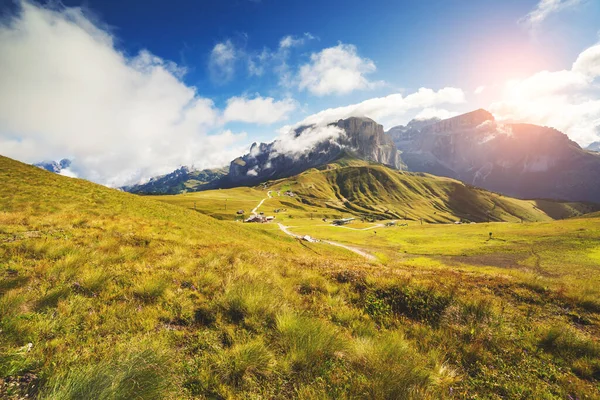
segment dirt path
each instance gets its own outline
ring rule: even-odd
[[[354,230],[359,231],[364,231],[378,228],[382,228],[386,226],[383,224],[377,224],[373,226],[365,228],[354,228],[343,225],[336,225],[326,224],[322,224],[320,225],[315,225],[318,226],[326,226],[330,227],[331,226],[339,228]]]
[[[271,191],[268,191],[267,194],[268,197],[260,201],[259,203],[251,212],[252,215],[256,215],[257,213],[258,208],[263,204],[263,202],[269,198],[272,198],[271,193]]]
[[[320,240],[320,242],[335,246],[344,248],[361,256],[366,258],[371,261],[375,261],[377,259],[374,256],[357,248],[331,241],[325,240]],[[280,223],[278,223],[279,228],[286,234],[290,236],[298,239],[302,239],[302,236],[292,233],[287,227]]]

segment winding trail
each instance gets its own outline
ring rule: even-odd
[[[272,198],[271,193],[271,191],[268,191],[267,194],[268,197],[264,199],[262,199],[259,203],[251,212],[252,215],[256,215],[257,213],[258,208],[262,206],[263,202],[269,198]]]
[[[371,261],[376,261],[376,257],[368,253],[357,248],[336,242],[326,240],[322,240],[316,239],[320,242],[328,244],[334,246],[340,247],[355,253]],[[303,240],[303,236],[295,234],[287,229],[289,228],[280,223],[278,225],[282,232],[294,238],[298,239]],[[251,212],[253,215],[257,215],[257,210],[261,207],[265,200],[272,198],[271,191],[267,191],[267,198],[262,199],[259,203]],[[378,227],[380,225],[369,228],[365,229],[370,229]]]
[[[355,253],[361,256],[366,258],[371,261],[376,261],[376,257],[372,255],[357,248],[346,245],[336,242],[325,240],[319,240],[320,242],[335,246],[340,247]],[[303,236],[292,233],[287,227],[280,223],[278,223],[279,228],[286,234],[297,239],[303,240]]]
[[[343,225],[332,225],[322,224],[320,225],[315,225],[318,226],[333,226],[339,228],[348,229],[358,231],[364,231],[378,228],[382,228],[386,226],[383,224],[377,224],[373,226],[365,228],[354,228]]]

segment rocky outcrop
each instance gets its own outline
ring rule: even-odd
[[[50,172],[59,173],[64,169],[70,168],[71,164],[71,160],[67,159],[63,159],[59,161],[45,161],[38,163],[34,164],[34,166],[36,166],[42,169],[46,170]]]
[[[177,194],[192,191],[211,189],[216,187],[216,182],[223,178],[227,172],[225,168],[198,170],[187,166],[183,166],[178,169],[168,174],[152,178],[147,182],[141,184],[122,187],[121,189],[130,193],[143,194]]]
[[[266,180],[287,177],[300,173],[307,169],[330,163],[348,154],[364,160],[383,164],[394,168],[401,169],[405,167],[401,159],[400,154],[390,137],[385,134],[382,126],[370,119],[353,117],[330,124],[325,127],[306,126],[296,129],[287,141],[279,140],[269,143],[253,144],[248,154],[237,158],[231,162],[227,179],[233,184],[255,184]],[[297,144],[306,142],[312,144],[304,148]],[[324,138],[313,143],[311,136]],[[323,130],[327,130],[327,134],[323,135]]]
[[[467,183],[512,196],[524,198],[550,198],[554,199],[600,201],[600,156],[583,150],[563,133],[551,128],[527,124],[499,124],[490,113],[484,110],[477,111],[441,121],[433,121],[427,124],[410,124],[393,128],[389,131],[410,171],[426,172],[458,179]]]
[[[600,141],[596,141],[598,142],[594,142],[587,146],[586,149],[587,150],[595,152],[600,152]]]

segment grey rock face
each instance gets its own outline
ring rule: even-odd
[[[46,170],[50,172],[59,173],[64,169],[69,168],[71,165],[71,160],[67,159],[63,159],[57,162],[55,161],[45,161],[38,163],[34,164],[34,166],[36,166],[42,169]]]
[[[586,146],[586,150],[597,152],[600,152],[600,141],[599,141],[591,143],[587,148]]]
[[[232,161],[230,165],[228,179],[233,184],[253,184],[270,179],[275,179],[294,175],[308,169],[329,163],[349,154],[364,160],[381,163],[391,167],[401,169],[405,167],[401,159],[400,154],[390,137],[385,134],[382,126],[370,119],[352,117],[329,125],[329,127],[337,127],[342,131],[339,136],[321,141],[305,151],[295,153],[281,152],[277,142],[253,144],[249,153]],[[294,133],[295,139],[302,140],[302,135],[314,135],[313,126],[298,128]]]
[[[486,110],[478,110],[460,116],[419,126],[396,127],[389,130],[396,144],[402,152],[402,157],[410,171],[426,172],[459,179],[467,183],[512,196],[524,198],[550,198],[570,200],[600,201],[600,156],[584,151],[564,134],[554,129],[528,124],[500,124]]]

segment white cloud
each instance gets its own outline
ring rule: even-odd
[[[280,41],[279,45],[280,49],[285,49],[289,48],[303,45],[307,40],[312,40],[316,38],[313,35],[307,32],[301,37],[297,37],[290,35],[283,37]]]
[[[568,134],[571,139],[586,145],[598,139],[598,129],[600,121],[600,88],[597,83],[600,72],[600,44],[596,44],[582,52],[573,64],[571,69],[551,72],[547,71],[541,71],[523,80],[511,80],[505,84],[501,101],[491,104],[490,109],[499,119],[525,122],[549,126],[556,128]]]
[[[458,113],[438,108],[433,107],[429,108],[426,108],[419,112],[413,119],[420,120],[427,120],[435,118],[442,119],[447,119],[458,115]]]
[[[29,163],[47,159],[74,158],[71,173],[100,183],[118,186],[169,172],[181,165],[195,165],[201,168],[225,164],[237,155],[240,147],[246,140],[246,135],[227,132],[209,134],[220,129],[221,113],[210,99],[199,96],[195,88],[186,86],[179,77],[184,71],[144,50],[134,57],[128,57],[114,48],[112,35],[92,24],[78,8],[48,9],[23,2],[21,14],[0,24],[0,153]]]
[[[357,53],[356,46],[339,43],[337,46],[324,49],[318,53],[312,53],[310,63],[301,66],[298,75],[298,86],[300,90],[307,90],[316,95],[320,96],[334,94],[346,94],[359,89],[367,89],[382,84],[379,82],[371,82],[364,76],[374,72],[376,69],[374,62],[366,58],[361,58]]]
[[[264,124],[270,124],[287,119],[289,114],[296,109],[297,103],[291,99],[285,99],[280,101],[276,101],[270,97],[264,98],[259,96],[252,99],[245,97],[233,97],[228,100],[223,116],[225,122],[233,121],[237,121],[249,123]]]
[[[250,77],[255,76],[262,76],[265,71],[265,66],[272,56],[269,50],[265,48],[260,54],[252,55],[248,56],[248,73]]]
[[[327,126],[314,126],[303,130],[300,135],[296,135],[295,130],[287,127],[280,130],[280,134],[274,143],[274,149],[278,153],[299,156],[315,148],[317,145],[326,141],[332,141],[345,134],[342,129],[334,125]]]
[[[474,94],[478,95],[483,93],[485,91],[486,87],[487,86],[479,86],[474,90]]]
[[[368,117],[377,121],[387,127],[400,123],[402,118],[409,111],[432,107],[443,104],[460,104],[465,102],[465,93],[460,89],[448,87],[437,91],[431,89],[423,88],[414,93],[404,96],[401,94],[394,94],[383,97],[369,99],[360,103],[354,104],[347,106],[327,109],[307,117],[295,126],[318,124],[322,125],[342,119],[350,117]]]
[[[582,0],[540,0],[536,6],[536,8],[526,15],[520,22],[526,25],[529,29],[533,31],[537,30],[550,15],[557,13],[561,11],[581,4]]]
[[[220,83],[225,83],[233,79],[235,72],[235,65],[237,57],[236,48],[230,40],[216,44],[211,52],[209,62],[209,68],[213,81]]]

